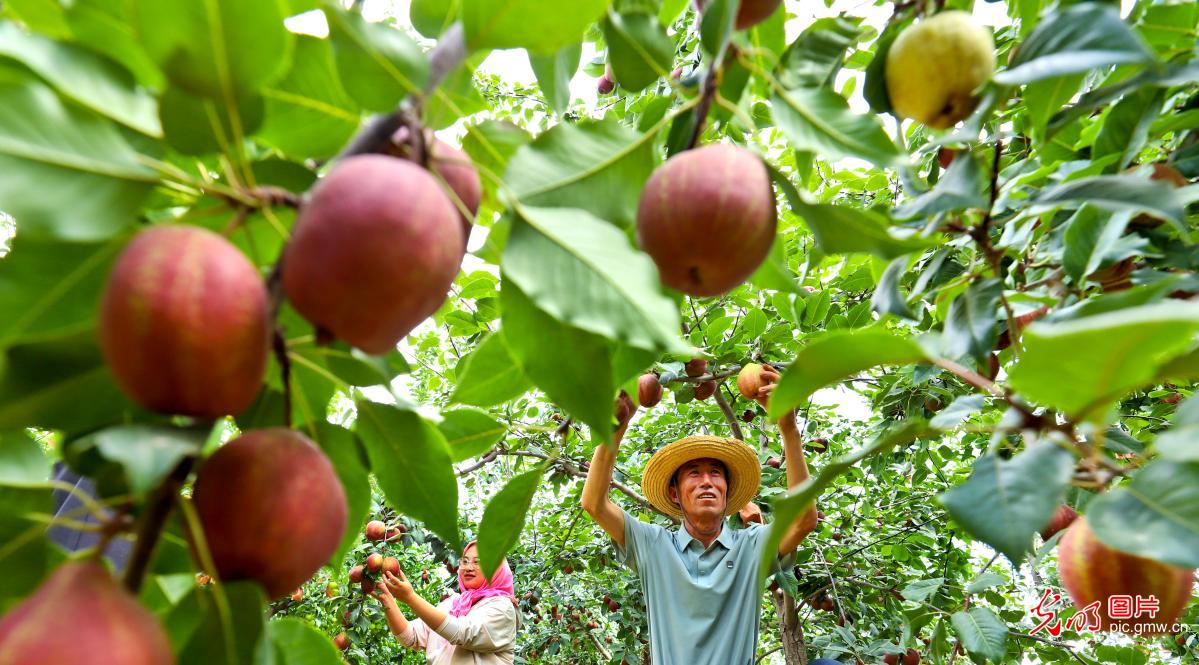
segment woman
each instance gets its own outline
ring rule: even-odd
[[[401,570],[398,576],[386,571],[374,594],[382,604],[391,630],[400,642],[409,648],[424,649],[429,665],[511,665],[514,661],[514,648],[519,619],[511,569],[505,560],[489,581],[480,570],[476,546],[472,541],[464,550],[458,570],[459,593],[433,606],[417,594]],[[409,622],[399,609],[397,600],[410,607],[419,619]]]

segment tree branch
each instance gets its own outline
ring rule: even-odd
[[[180,461],[175,468],[162,482],[150,498],[147,508],[138,525],[136,541],[128,565],[124,579],[124,586],[135,596],[139,591],[164,525],[169,515],[175,499],[191,471],[195,461],[195,457],[187,456]]]

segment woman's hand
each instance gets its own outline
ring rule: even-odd
[[[407,579],[402,570],[397,575],[387,571],[383,572],[380,582],[378,586],[384,588],[389,595],[410,606],[411,602],[417,595],[413,587]]]
[[[375,587],[371,595],[378,599],[385,609],[388,609],[396,606],[396,599],[384,583],[381,580]]]

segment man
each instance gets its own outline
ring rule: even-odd
[[[757,523],[735,531],[727,527],[725,518],[750,502],[758,490],[761,471],[755,451],[741,441],[708,436],[691,436],[667,445],[656,452],[644,469],[642,488],[648,500],[662,512],[683,519],[676,532],[635,519],[611,501],[608,494],[618,447],[636,406],[623,392],[619,400],[627,403],[616,411],[629,414],[619,423],[611,446],[596,446],[582,496],[582,506],[615,542],[619,558],[640,577],[648,609],[651,661],[657,665],[751,665],[755,659],[762,591],[757,580],[767,528]],[[795,488],[809,477],[793,411],[779,421],[787,467],[788,487]],[[778,556],[790,554],[815,527],[817,511],[814,505],[791,524],[778,548]],[[758,400],[765,404],[780,375],[767,367]]]

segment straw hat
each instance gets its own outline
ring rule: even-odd
[[[737,512],[754,497],[759,488],[761,471],[758,459],[753,449],[740,440],[703,435],[698,435],[677,440],[661,448],[651,458],[644,469],[642,488],[648,500],[661,511],[675,517],[682,517],[683,513],[679,505],[669,499],[669,488],[672,478],[679,467],[692,460],[704,458],[718,459],[726,465],[729,476],[728,480],[726,516]]]

